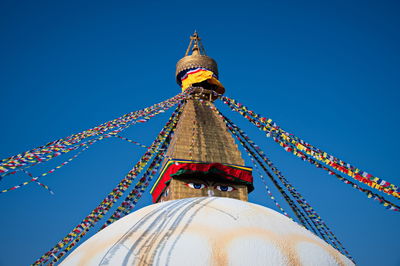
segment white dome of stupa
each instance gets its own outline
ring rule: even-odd
[[[262,206],[229,198],[204,197],[200,198],[188,198],[160,203],[145,207],[119,220],[90,238],[72,252],[61,264],[66,265],[165,265],[173,266],[180,265],[184,266],[211,265],[264,265],[355,265],[350,260],[312,233],[301,226],[275,211]]]

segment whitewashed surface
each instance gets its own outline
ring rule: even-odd
[[[63,261],[60,265],[172,265],[192,266],[203,265],[248,265],[252,266],[263,265],[354,265],[351,261],[315,235],[284,216],[272,210],[259,205],[228,198],[204,197],[177,200],[151,205],[141,209],[121,219],[95,235],[82,244]]]

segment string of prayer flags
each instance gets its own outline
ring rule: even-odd
[[[148,160],[150,159],[159,142],[160,137],[164,135],[165,130],[162,130],[159,135],[157,139],[153,143],[150,149],[144,154],[141,159],[113,191],[104,199],[102,203],[77,226],[61,241],[51,250],[40,258],[36,263],[40,264],[48,260],[50,255],[55,256],[54,254],[61,250],[63,246],[70,245],[67,248],[72,246],[76,244],[83,235],[87,233],[89,228],[93,226],[106,214],[111,207],[117,200],[125,191],[131,184],[133,180],[140,172],[146,165]],[[57,260],[64,256],[66,252],[62,252],[57,256]]]
[[[308,157],[307,154],[292,148],[285,142],[281,138],[273,136],[273,139],[288,152],[291,152],[302,160],[307,161],[317,167],[322,169],[326,171],[331,175],[333,175],[341,181],[366,194],[368,198],[372,199],[380,203],[384,207],[389,210],[394,211],[400,211],[400,207],[397,205],[387,200],[383,197],[367,189],[363,188],[351,181],[345,178],[337,173],[326,167],[317,162],[318,161]],[[235,111],[242,112],[243,115],[245,113],[235,108]],[[248,118],[248,120],[254,124],[254,121]],[[259,124],[255,123],[258,127]],[[261,149],[257,148],[261,151]]]
[[[75,227],[60,241],[56,245],[37,260],[33,264],[38,265],[48,262],[51,258],[55,257],[51,263],[52,264],[61,259],[72,247],[78,243],[83,236],[103,217],[131,185],[134,180],[146,166],[149,160],[157,153],[158,149],[165,139],[167,137],[166,134],[171,127],[175,127],[180,114],[182,111],[182,105],[183,99],[182,99],[164,127],[160,132],[149,148],[135,165],[113,190],[108,194],[98,206]]]
[[[392,184],[380,179],[368,180],[366,178],[372,176],[362,171],[362,176],[359,174],[357,174],[358,169],[356,169],[354,173],[346,170],[343,166],[339,166],[335,163],[330,162],[328,159],[324,159],[324,162],[335,169],[345,173],[366,184],[371,187],[375,188],[388,194],[392,194],[394,196],[398,196],[397,192],[398,188]],[[267,133],[267,136],[272,136],[276,138],[280,139],[286,144],[281,145],[286,151],[290,152],[296,149],[300,149],[301,150],[305,149],[306,153],[311,155],[315,153],[311,150],[308,147],[311,147],[311,145],[301,140],[299,141],[302,143],[294,143],[293,139],[298,139],[297,137],[284,131],[278,127],[273,123],[274,128],[281,132],[281,134],[278,134],[271,131]],[[262,124],[256,121],[251,121],[252,119],[244,112],[239,110],[245,117],[253,123],[255,122],[256,126],[265,131],[268,126],[263,128]],[[244,110],[248,111],[248,115],[249,114],[254,117],[260,116],[244,107],[243,111]],[[336,158],[334,159],[337,161],[339,160],[341,165],[345,165],[345,163]],[[270,119],[265,119],[260,118],[260,120],[266,121],[270,123]],[[323,152],[324,157],[328,157],[327,153]],[[334,158],[333,156],[329,155],[330,160]],[[348,167],[353,168],[350,164],[346,164]],[[292,137],[292,141],[289,143],[290,139],[288,136]],[[373,182],[374,180],[379,182],[379,184]],[[384,187],[379,185],[385,185],[387,188]],[[238,106],[242,106],[240,103]],[[307,149],[303,147],[307,146]],[[392,187],[388,187],[389,185]],[[357,173],[354,175],[352,174]]]
[[[46,172],[45,172],[40,175],[36,177],[34,177],[30,174],[28,175],[32,178],[31,179],[20,184],[4,190],[0,191],[0,194],[3,193],[20,188],[29,184],[32,182],[38,182],[38,179],[42,177],[46,176],[55,172],[55,171],[68,164],[89,148],[92,144],[96,143],[96,142],[101,139],[95,139],[95,140],[84,143],[85,147],[73,156],[59,165]],[[43,185],[43,187],[49,190],[48,186]],[[21,169],[21,171],[28,172],[24,169]]]
[[[289,216],[289,215],[278,202],[274,196],[273,195],[262,173],[254,159],[252,155],[248,152],[247,151],[248,156],[251,160],[253,165],[261,179],[267,191],[267,193],[270,198],[274,203],[280,211],[280,212],[293,221],[294,221],[292,217]]]
[[[172,126],[166,129],[165,138],[162,144],[159,146],[152,162],[146,171],[130,193],[113,214],[106,222],[101,229],[102,229],[121,218],[128,214],[136,205],[136,204],[158,170],[164,157],[164,152],[167,148],[169,144],[172,135],[175,130],[178,120],[178,116],[174,121]]]
[[[55,194],[54,191],[53,191],[49,188],[50,187],[42,183],[36,179],[35,182],[36,183],[40,186],[41,186],[46,189],[49,193],[53,195]],[[22,171],[32,178],[34,178],[34,176],[29,172],[24,169],[22,169]]]
[[[115,137],[119,138],[126,141],[134,144],[144,148],[148,149],[149,147],[145,145],[138,142],[132,140],[125,137],[124,137],[117,135]],[[165,158],[172,159],[172,158],[166,155],[164,155]],[[160,150],[162,151],[167,150],[162,148]]]
[[[400,188],[397,186],[389,182],[374,176],[351,165],[321,150],[302,140],[294,135],[287,132],[282,129],[274,122],[271,119],[263,117],[256,113],[250,110],[245,106],[232,99],[225,96],[221,96],[222,101],[230,107],[234,111],[238,112],[255,125],[261,130],[267,132],[267,137],[272,137],[277,140],[285,150],[294,154],[297,153],[306,156],[310,156],[334,169],[343,173],[373,188],[395,197],[400,198]]]
[[[237,134],[235,133],[234,128],[229,125],[227,125],[228,128],[232,133],[239,141],[242,146],[246,151],[248,154],[249,152],[253,159],[254,158],[264,171],[281,194],[300,222],[303,226],[311,230],[316,234],[318,234],[310,223],[310,222],[307,218],[298,207],[293,199],[290,198],[290,197],[278,183],[277,181],[258,157],[250,149],[245,143],[243,139]]]
[[[71,142],[67,143],[63,143],[67,145],[59,145],[55,146],[53,145],[41,150],[36,152],[30,157],[27,157],[30,159],[28,163],[39,163],[43,161],[46,161],[57,156],[75,149],[77,147],[67,147],[72,145],[76,145],[77,142]],[[16,163],[18,162],[12,161],[7,163],[3,163],[3,165],[1,169],[0,167],[0,172],[4,172],[4,167],[9,167],[13,169],[26,165],[22,163],[18,164]],[[136,123],[136,121],[132,121],[129,123],[121,124],[118,129],[110,133],[111,134],[115,134],[135,123]]]
[[[318,233],[325,241],[329,242],[338,250],[343,253],[351,259],[351,256],[333,233],[322,219],[315,211],[307,202],[301,194],[296,190],[294,186],[290,184],[287,180],[281,173],[265,155],[263,151],[252,141],[249,138],[242,130],[231,121],[228,118],[224,117],[235,129],[237,131],[268,165],[289,191],[299,204],[318,231]]]
[[[347,253],[344,248],[337,239],[334,235],[325,225],[321,223],[319,215],[311,211],[308,205],[301,195],[294,190],[291,185],[284,181],[284,185],[294,197],[298,203],[305,213],[306,218],[300,211],[300,215],[307,221],[305,222],[309,225],[307,227],[313,231],[322,238],[329,243],[338,250],[343,253]],[[255,156],[255,153],[250,155]],[[316,230],[313,230],[315,226]],[[277,173],[274,171],[275,175]],[[336,241],[333,239],[335,237]],[[264,159],[265,162],[265,158]]]
[[[304,227],[307,227],[308,220],[307,219],[304,215],[299,209],[296,205],[294,201],[290,198],[268,170],[256,155],[250,149],[245,143],[243,139],[237,134],[235,130],[222,114],[216,107],[206,103],[207,106],[211,108],[211,110],[213,110],[217,116],[220,116],[223,120],[228,129],[238,140],[242,145],[245,150],[252,155],[253,158],[257,161],[264,171],[267,174],[278,190],[281,193],[285,200],[291,208],[294,213]],[[312,230],[314,230],[311,225],[310,223],[308,227]]]
[[[126,141],[132,143],[136,145],[144,148],[148,148],[149,147],[138,142],[132,140],[125,137],[123,137],[119,135],[115,135],[114,137],[116,137]]]
[[[193,160],[193,155],[194,147],[196,140],[197,135],[196,134],[196,121],[194,118],[192,122],[193,124],[191,132],[191,138],[189,152],[189,157],[192,162]],[[197,105],[195,104],[198,102],[194,101],[194,109],[196,114]]]
[[[114,222],[122,218],[128,214],[134,208],[144,192],[149,185],[154,176],[157,172],[162,162],[163,157],[158,155],[154,159],[147,170],[126,198],[112,215],[106,222],[101,229],[103,229]]]
[[[160,113],[165,112],[166,109],[170,108],[169,104],[160,109],[155,111],[142,119],[132,121],[130,124],[125,124],[118,128],[106,134],[101,135],[98,137],[65,149],[58,149],[59,152],[54,154],[46,155],[46,158],[41,158],[38,156],[34,157],[41,161],[47,161],[63,153],[75,150],[81,147],[93,144],[99,140],[110,137],[115,136],[123,130],[139,121],[142,123],[146,122],[152,117]],[[3,193],[20,188],[27,185],[32,182],[36,182],[39,177],[42,177],[50,173],[54,172],[55,169],[53,169],[48,172],[44,173],[40,176],[7,189],[0,191],[0,193]],[[120,136],[118,137],[127,141],[143,147],[148,147],[141,144]],[[61,166],[56,167],[57,169],[64,165],[70,162],[71,160],[76,158],[80,153],[75,156],[62,164]],[[9,172],[8,174],[14,174],[18,171],[14,170],[13,172]],[[33,164],[36,165],[37,163]],[[45,187],[47,186],[42,186]]]
[[[214,110],[214,112],[223,119],[227,127],[240,142],[247,152],[252,156],[251,159],[255,158],[262,168],[263,167],[262,163],[258,159],[257,155],[252,152],[246,144],[249,144],[267,164],[296,200],[307,216],[307,218],[300,212],[292,208],[300,221],[304,219],[309,226],[309,228],[328,242],[329,242],[338,250],[350,258],[352,258],[347,251],[336,237],[326,225],[315,211],[295,189],[283,176],[266,156],[262,153],[260,153],[261,149],[236,125],[213,106],[208,105]],[[279,185],[277,185],[277,181],[266,171],[266,172],[286,200],[286,197]],[[315,232],[313,225],[318,230]],[[313,226],[309,223],[310,220]],[[248,143],[244,143],[245,140]],[[304,221],[302,225],[305,225]]]
[[[8,172],[24,166],[40,163],[43,161],[47,161],[49,157],[52,158],[75,149],[70,147],[73,146],[85,139],[96,136],[103,135],[115,128],[117,128],[117,133],[133,124],[137,122],[144,122],[157,114],[162,113],[178,103],[178,102],[186,97],[187,92],[177,95],[165,101],[137,111],[126,114],[111,121],[102,124],[98,126],[67,137],[65,138],[50,142],[42,146],[8,158],[1,160],[0,167],[0,173],[3,177]]]

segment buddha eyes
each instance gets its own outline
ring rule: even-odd
[[[207,187],[203,184],[197,183],[187,183],[186,185],[191,188],[197,189],[201,189]]]
[[[223,192],[230,192],[237,189],[234,188],[234,187],[226,185],[218,185],[214,187],[216,189]],[[204,184],[191,182],[190,183],[186,183],[185,185],[191,188],[196,189],[202,189],[206,187],[208,187]]]
[[[231,186],[221,185],[219,185],[215,187],[217,190],[225,192],[229,192],[235,190],[235,188]]]

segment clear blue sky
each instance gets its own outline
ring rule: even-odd
[[[4,158],[89,128],[131,111],[137,110],[175,95],[180,91],[174,80],[175,62],[184,55],[190,33],[197,29],[207,51],[219,63],[220,79],[227,89],[226,95],[238,99],[258,112],[277,121],[280,126],[319,147],[373,174],[400,185],[398,156],[400,149],[398,138],[399,125],[400,45],[400,10],[398,1],[306,1],[112,1],[4,1],[0,1],[0,92],[1,106],[0,157]],[[95,145],[74,162],[41,180],[56,192],[54,196],[35,184],[0,195],[0,221],[1,239],[0,265],[28,265],[47,251],[96,206],[130,169],[144,150],[115,138]],[[400,265],[400,255],[398,246],[400,214],[388,211],[359,192],[286,152],[245,121],[221,106],[222,111],[241,125],[263,148],[281,170],[315,208],[355,258],[359,265]],[[165,113],[146,124],[135,126],[122,135],[149,145],[169,115]],[[259,181],[250,201],[273,208],[272,204]],[[20,183],[28,177],[21,175],[6,177],[0,184],[1,189]],[[53,163],[32,169],[33,174],[39,174],[70,156],[66,155]],[[150,197],[146,194],[139,207],[150,204]]]

